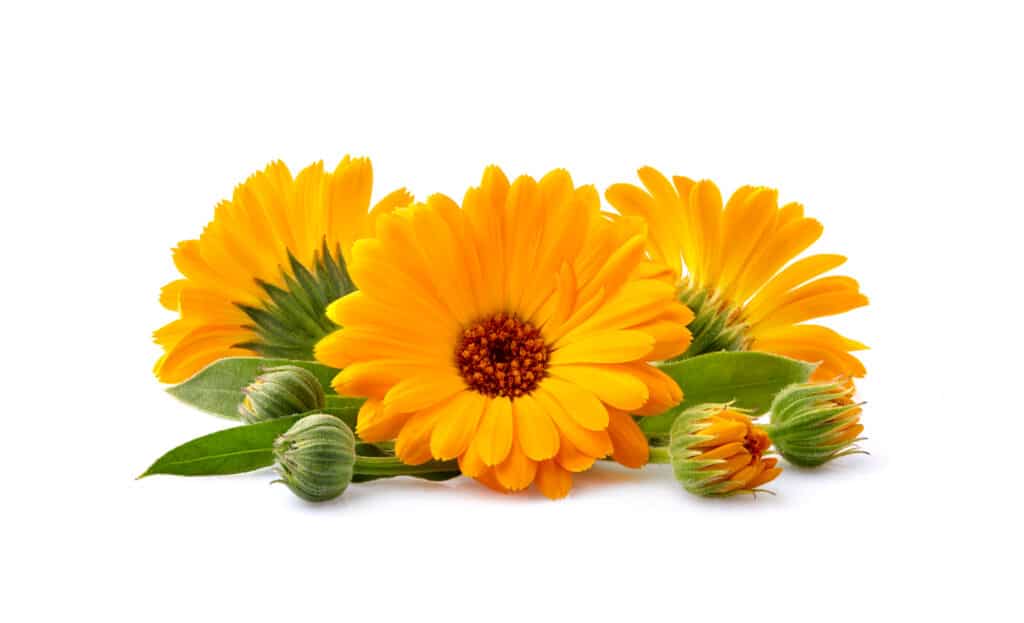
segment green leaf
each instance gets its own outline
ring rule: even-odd
[[[236,474],[271,466],[274,461],[272,450],[274,440],[289,429],[299,419],[313,413],[326,413],[339,418],[354,431],[358,407],[326,408],[255,424],[238,426],[206,435],[185,443],[164,454],[148,469],[139,478],[155,474],[165,474],[185,476],[202,476]]]
[[[315,413],[325,413],[337,417],[346,423],[353,432],[356,430],[357,417],[359,409],[359,405],[351,406],[331,406],[331,401],[328,399],[328,406],[322,409],[311,411],[304,415]],[[359,399],[361,404],[363,399]]]
[[[183,444],[166,453],[150,466],[139,478],[157,474],[167,474],[183,476],[199,476],[237,474],[271,466],[274,461],[272,450],[274,440],[286,431],[303,416],[302,414],[255,424],[234,427],[197,438]]]
[[[733,351],[711,353],[662,365],[660,369],[674,379],[684,391],[684,401],[678,406],[663,414],[639,419],[639,425],[649,435],[667,435],[676,416],[681,410],[702,403],[722,403],[734,401],[737,407],[750,409],[757,414],[764,413],[769,409],[775,394],[790,384],[806,381],[817,365],[767,353]]]
[[[185,382],[168,388],[167,392],[184,402],[207,412],[235,420],[239,419],[237,408],[243,398],[242,389],[250,383],[266,368],[284,365],[299,366],[311,371],[323,386],[326,393],[333,394],[330,382],[338,371],[313,361],[299,361],[250,357],[221,359],[205,367]],[[336,401],[329,401],[328,406],[347,406]]]
[[[363,398],[357,398],[341,396],[330,393],[325,396],[325,404],[328,409],[359,409],[366,400]]]

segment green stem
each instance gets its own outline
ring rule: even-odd
[[[671,461],[669,450],[667,446],[651,446],[650,448],[649,463],[666,464],[670,463]]]
[[[434,473],[459,472],[457,461],[432,461],[419,465],[409,465],[402,462],[396,457],[391,456],[385,457],[377,457],[357,456],[354,468],[354,474],[385,477],[392,476],[429,474]]]

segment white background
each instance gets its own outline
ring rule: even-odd
[[[1010,3],[767,4],[591,3],[575,6],[520,1],[490,8],[433,1],[404,5],[383,2],[198,4],[6,3],[0,11],[0,170],[3,379],[2,606],[5,620],[312,620],[604,620],[888,620],[894,617],[1008,620],[1019,615],[1021,542],[1020,235],[1022,152],[1022,20]],[[458,197],[490,161],[514,175],[568,166],[576,180],[604,187],[648,163],[670,173],[715,179],[727,192],[744,183],[774,185],[827,225],[816,251],[844,253],[873,304],[830,324],[871,345],[862,390],[871,457],[853,457],[812,473],[789,470],[773,484],[779,495],[706,502],[683,493],[665,468],[630,472],[606,466],[578,479],[570,498],[554,504],[536,495],[498,496],[469,481],[435,484],[401,480],[354,487],[334,504],[304,505],[264,473],[226,478],[133,480],[156,456],[180,442],[231,424],[191,410],[166,395],[149,370],[159,353],[149,334],[171,317],[157,305],[158,287],[175,276],[169,250],[178,240],[195,237],[236,183],[277,157],[296,170],[320,158],[332,167],[345,152],[373,157],[378,194],[404,184],[420,198],[438,190]]]

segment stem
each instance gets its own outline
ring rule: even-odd
[[[650,448],[649,463],[663,464],[667,464],[671,462],[669,451],[667,446],[651,446]]]
[[[391,456],[383,457],[377,457],[357,456],[354,468],[354,474],[373,476],[393,476],[453,472],[459,472],[457,461],[432,461],[419,465],[409,465],[402,462],[396,457]]]

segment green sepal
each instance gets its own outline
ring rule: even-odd
[[[263,356],[304,360],[312,359],[316,343],[338,328],[326,315],[326,308],[334,301],[356,290],[349,276],[340,248],[329,249],[325,240],[322,247],[315,255],[310,267],[305,266],[289,252],[287,268],[281,267],[283,287],[262,281],[257,282],[266,295],[259,306],[238,305],[253,323],[249,326],[256,332],[256,339],[237,345],[254,351]]]
[[[688,306],[694,314],[694,318],[688,326],[692,336],[691,344],[685,352],[670,361],[677,361],[717,351],[745,351],[749,344],[748,327],[743,319],[741,308],[730,303],[707,289],[695,288],[683,283],[678,296],[679,300]]]
[[[662,414],[638,418],[638,424],[649,437],[664,436],[668,434],[677,415],[683,410],[702,403],[734,403],[737,408],[748,410],[755,414],[767,412],[776,394],[789,385],[806,381],[816,368],[815,364],[766,353],[746,351],[742,352],[716,352],[660,365],[660,369],[678,383],[684,394],[683,403]]]
[[[724,474],[724,470],[706,469],[716,464],[724,462],[720,460],[696,460],[702,451],[694,448],[695,445],[708,440],[710,436],[697,434],[700,422],[706,417],[722,409],[722,404],[700,404],[684,410],[674,419],[670,430],[669,455],[675,477],[683,485],[686,490],[697,495],[714,496],[722,486],[720,479]]]
[[[167,388],[168,393],[182,401],[203,411],[235,420],[239,420],[238,406],[244,397],[243,391],[264,369],[287,365],[302,367],[312,372],[323,387],[327,397],[327,405],[338,407],[362,403],[362,399],[342,398],[335,396],[330,381],[338,374],[337,370],[316,362],[250,357],[220,359],[210,364],[183,383]]]

